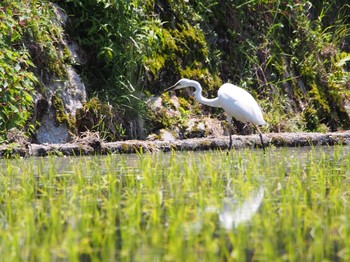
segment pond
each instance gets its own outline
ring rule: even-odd
[[[142,153],[131,155],[116,155],[85,157],[55,157],[0,160],[0,255],[10,260],[81,261],[101,260],[106,261],[227,261],[261,261],[294,260],[298,261],[349,260],[350,256],[350,148],[343,146],[334,147],[268,148],[265,155],[261,150],[216,151],[198,152]]]

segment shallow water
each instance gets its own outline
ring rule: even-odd
[[[26,158],[4,159],[0,159],[0,172],[4,172],[9,164],[13,165],[20,169],[25,168],[21,166],[23,162],[28,162],[35,166],[40,167],[42,172],[48,172],[50,168],[54,165],[55,169],[58,174],[62,173],[66,174],[73,173],[75,164],[88,163],[89,167],[94,169],[97,168],[100,174],[104,174],[107,172],[119,170],[121,166],[126,167],[131,170],[136,174],[139,172],[137,165],[138,162],[142,156],[135,154],[122,154],[124,155],[114,154],[116,155],[104,156],[106,155],[96,156],[68,157],[34,157]],[[279,148],[275,148],[272,150],[267,151],[265,161],[271,161],[273,163],[278,163],[282,161],[288,166],[291,161],[286,160],[286,154],[289,159],[300,159],[305,165],[309,159],[309,152],[314,151],[313,156],[317,158],[327,154],[331,162],[336,147],[321,146],[323,147]],[[177,151],[176,156],[176,160],[178,163],[189,164],[188,161],[198,163],[199,168],[204,156],[214,156],[218,154],[218,151],[199,151],[188,153],[187,151],[182,153]],[[165,169],[173,155],[168,152],[166,153],[159,153],[162,159],[157,159],[157,153],[153,153],[158,162],[159,160]],[[339,152],[341,158],[346,158],[350,153],[350,147],[342,147],[340,154]],[[106,159],[113,158],[108,161],[115,161],[114,170],[110,170],[110,166],[107,168]],[[243,152],[244,150],[231,151],[231,158],[235,158],[236,153]],[[248,150],[256,154],[262,153],[261,149],[250,149]],[[220,162],[215,163],[211,163],[215,166],[220,167]],[[248,163],[248,160],[241,159],[241,161]],[[339,164],[341,164],[342,159],[336,159],[340,161]],[[189,153],[192,156],[189,159]]]

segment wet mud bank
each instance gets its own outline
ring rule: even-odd
[[[174,150],[177,151],[195,151],[219,149],[225,150],[229,146],[229,136],[221,136],[219,137],[211,137],[169,141],[151,141],[133,140],[113,142],[106,143],[94,137],[81,139],[73,143],[61,144],[26,144],[22,145],[18,144],[0,145],[0,158],[16,157],[45,156],[53,155],[64,156],[101,155],[109,154],[113,153],[122,154],[142,152],[152,152],[161,151],[166,152]],[[262,135],[266,146],[287,147],[293,147],[334,145],[339,144],[346,145],[350,144],[350,131],[342,131],[344,132],[322,133],[271,133]],[[233,135],[233,149],[252,148],[261,148],[261,143],[258,135],[247,135],[247,136]]]

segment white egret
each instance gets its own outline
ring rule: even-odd
[[[202,88],[199,82],[192,80],[183,78],[174,85],[164,90],[164,92],[181,89],[188,87],[194,87],[195,89],[194,95],[197,101],[205,105],[216,107],[220,107],[224,109],[230,129],[230,136],[229,151],[232,146],[232,117],[241,122],[246,123],[251,123],[258,132],[261,140],[263,150],[265,151],[265,149],[261,131],[259,130],[258,126],[266,124],[264,120],[263,115],[261,109],[252,95],[245,90],[235,85],[228,83],[223,84],[218,91],[218,97],[211,99],[206,98],[202,96]]]

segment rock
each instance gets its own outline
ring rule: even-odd
[[[163,141],[175,141],[176,139],[173,133],[165,129],[161,129],[160,131],[159,129],[159,134],[150,134],[147,138],[148,141],[158,141],[156,140]]]
[[[174,141],[176,140],[173,134],[167,130],[163,129],[162,129],[158,132],[160,133],[159,136],[160,137],[159,140],[164,141]]]
[[[68,17],[64,10],[56,4],[52,4],[54,13],[55,13],[56,18],[53,22],[58,26],[63,26],[67,23],[68,19]]]
[[[205,137],[206,127],[204,122],[197,119],[189,119],[188,124],[188,126],[184,132],[184,137],[187,138],[193,138],[198,137],[196,138]]]
[[[162,105],[162,98],[159,96],[152,96],[148,98],[147,103],[150,109],[154,111],[160,110],[163,106]]]
[[[212,136],[216,137],[229,134],[229,132],[225,132],[225,127],[224,129],[223,124],[227,122],[223,121],[222,121],[216,118],[205,117],[203,120],[205,123],[206,129],[206,133],[208,136]]]
[[[211,136],[221,136],[224,134],[224,130],[222,126],[222,122],[219,120],[215,118],[204,117],[204,118],[197,119],[199,118],[192,118],[188,121],[188,125],[183,134],[184,138],[196,138]]]
[[[82,103],[85,102],[87,97],[86,92],[85,86],[82,81],[80,77],[75,70],[71,67],[69,67],[68,69],[67,67],[68,77],[69,75],[68,80],[67,86],[70,90],[67,90],[61,94],[61,97],[64,103],[65,107],[69,113],[74,114],[76,113],[76,110],[82,107]]]
[[[65,123],[59,124],[57,124],[57,121],[51,109],[50,112],[44,115],[44,116],[41,122],[41,126],[39,128],[37,132],[37,142],[40,143],[54,143],[56,144],[69,142],[71,138],[68,129],[67,125]]]
[[[34,99],[36,103],[33,122],[39,122],[40,125],[37,131],[36,137],[37,143],[64,143],[71,140],[70,129],[72,123],[78,109],[81,108],[86,100],[86,89],[81,79],[72,66],[66,66],[67,80],[58,79],[56,76],[48,75],[42,76],[41,82],[44,88],[40,90]],[[64,50],[68,50],[72,61],[76,63],[84,63],[86,59],[83,56],[77,44],[66,39],[63,39],[58,46],[58,50],[63,56]],[[55,22],[57,26],[64,26],[69,18],[66,15],[59,6],[53,5],[56,16]],[[58,110],[52,103],[52,97],[54,96],[61,101],[62,105]],[[58,114],[61,114],[60,117],[66,120],[57,119]]]

